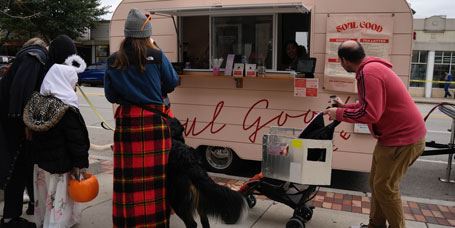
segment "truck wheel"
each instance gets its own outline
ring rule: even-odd
[[[207,146],[205,153],[204,161],[206,166],[209,171],[223,173],[228,173],[234,171],[237,167],[240,162],[240,159],[232,149],[224,147],[219,147]]]

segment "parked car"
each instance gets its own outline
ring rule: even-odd
[[[105,72],[107,68],[107,63],[95,63],[95,64],[88,66],[84,72],[78,74],[79,80],[79,84],[101,85],[103,85]]]
[[[10,56],[0,55],[0,66],[7,65],[7,64],[12,62],[14,60],[14,56]]]
[[[8,70],[9,66],[14,59],[14,56],[0,56],[0,78],[1,78],[6,75],[6,74]]]

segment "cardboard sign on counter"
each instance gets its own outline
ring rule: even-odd
[[[256,77],[256,64],[246,64],[246,76],[249,77]]]
[[[303,97],[318,97],[318,79],[316,78],[295,78],[294,81],[294,96]]]
[[[244,75],[244,70],[245,64],[241,63],[235,63],[234,65],[233,76],[236,77],[243,77]]]
[[[225,69],[224,74],[226,76],[230,76],[232,75],[233,65],[234,60],[235,56],[234,54],[229,54],[227,57]]]

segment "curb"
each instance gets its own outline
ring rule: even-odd
[[[452,101],[447,99],[439,99],[437,100],[429,98],[413,98],[415,103],[426,104],[434,104],[436,105],[441,103],[444,102],[448,103],[453,104],[455,105],[455,100]]]

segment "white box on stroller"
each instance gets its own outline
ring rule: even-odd
[[[265,177],[301,184],[316,185],[330,185],[331,180],[332,162],[332,152],[333,154],[332,140],[300,139],[296,137],[301,130],[289,128],[283,128],[273,127],[269,134],[264,135],[263,140],[263,149],[262,172]]]

